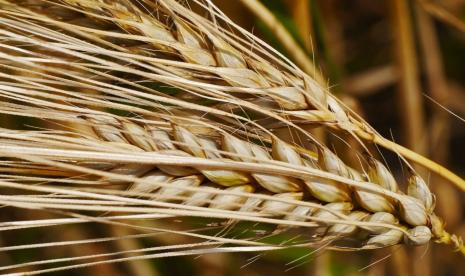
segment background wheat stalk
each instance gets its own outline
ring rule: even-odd
[[[452,245],[465,255],[465,248],[461,239],[446,232],[441,221],[434,213],[435,198],[424,181],[401,155],[402,162],[408,169],[408,177],[397,180],[364,140],[385,141],[365,122],[318,83],[265,43],[233,23],[209,1],[190,1],[191,7],[173,0],[115,1],[94,0],[34,1],[0,1],[0,81],[1,113],[35,119],[32,130],[16,130],[4,129],[0,131],[1,175],[0,186],[7,192],[0,196],[1,204],[10,208],[30,209],[53,214],[49,217],[0,223],[3,232],[93,223],[130,229],[139,233],[107,238],[103,240],[87,239],[6,246],[1,251],[7,251],[140,238],[169,234],[189,237],[196,242],[85,256],[42,260],[1,267],[2,271],[28,270],[29,275],[122,261],[225,252],[258,252],[296,247],[319,247],[327,249],[351,251],[373,249],[404,243],[416,245],[426,244],[431,240]],[[357,162],[349,166],[331,149],[313,135],[308,126],[319,127],[356,143],[351,155]],[[305,239],[280,243],[268,242],[266,238],[296,230],[305,228]],[[210,227],[189,229],[190,218],[203,218]],[[445,170],[441,173],[460,186],[463,180]],[[266,225],[263,230],[239,226],[247,222]],[[173,225],[175,218],[184,220],[182,227]],[[407,151],[407,157],[426,161]],[[397,183],[408,183],[404,190]]]

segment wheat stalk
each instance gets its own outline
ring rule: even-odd
[[[465,253],[461,239],[446,232],[441,221],[434,213],[434,197],[426,184],[403,159],[410,172],[404,192],[385,165],[370,154],[365,144],[357,137],[377,134],[368,125],[308,76],[266,44],[238,27],[209,2],[193,1],[195,5],[209,12],[211,19],[202,17],[175,1],[97,1],[81,0],[16,2],[0,0],[1,71],[0,80],[1,113],[43,119],[55,124],[54,129],[20,131],[1,129],[0,134],[1,172],[0,186],[17,191],[14,195],[0,196],[0,202],[6,206],[51,212],[69,217],[0,223],[5,231],[26,228],[63,226],[74,223],[98,223],[128,227],[138,231],[155,231],[203,239],[205,243],[153,250],[169,250],[165,253],[85,263],[89,265],[138,259],[206,253],[275,250],[295,246],[322,246],[336,250],[363,250],[390,246],[404,242],[420,246],[433,240],[452,245]],[[146,221],[161,221],[175,217],[196,217],[225,220],[223,226],[245,221],[274,225],[273,235],[298,227],[310,229],[309,241],[291,245],[276,245],[263,242],[259,238],[237,238],[137,224]],[[316,140],[302,125],[308,123],[353,136],[366,152],[354,153],[360,162],[358,168],[349,167],[330,149]],[[308,141],[285,141],[273,130],[287,127]],[[76,264],[29,272],[33,274],[80,267]],[[36,264],[60,263],[57,259],[40,261]],[[40,248],[46,245],[37,244],[15,248]],[[26,267],[37,263],[26,263],[4,269]]]

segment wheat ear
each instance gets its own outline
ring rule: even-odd
[[[147,254],[146,258],[222,252],[274,250],[296,246],[319,246],[336,250],[359,250],[380,248],[405,242],[419,246],[432,240],[453,245],[465,254],[461,239],[446,232],[439,218],[434,215],[434,198],[425,182],[411,168],[407,188],[402,191],[397,180],[383,163],[370,154],[366,146],[358,139],[365,152],[353,152],[360,164],[355,169],[344,163],[335,152],[316,140],[302,125],[311,124],[358,137],[358,132],[375,133],[366,124],[314,81],[269,46],[238,27],[208,2],[192,1],[210,14],[210,19],[202,17],[175,1],[91,1],[81,0],[16,2],[0,0],[1,67],[0,80],[1,113],[51,121],[46,130],[17,131],[4,129],[0,131],[2,161],[0,186],[14,190],[17,194],[0,197],[1,204],[18,208],[46,211],[69,218],[61,218],[2,223],[7,231],[27,228],[64,226],[73,223],[97,223],[127,227],[137,231],[160,232],[202,239],[207,242],[170,248],[167,254]],[[169,220],[176,217],[197,217],[221,220],[220,226],[230,228],[243,220],[275,226],[267,234],[278,234],[298,227],[308,229],[308,240],[295,244],[268,244],[257,234],[251,238],[229,237],[206,232],[176,231],[170,223],[167,227],[144,226],[144,222]],[[286,128],[299,135],[286,142],[274,130]],[[36,271],[31,274],[81,267],[72,265]],[[88,265],[124,261],[132,258],[116,258],[100,262],[88,261]],[[45,246],[38,244],[14,248],[31,248]],[[50,259],[39,264],[53,263]]]
[[[297,68],[275,61],[284,67],[290,69],[294,78],[286,74],[286,70],[278,71],[274,68],[273,64],[256,56],[249,57],[250,52],[236,43],[235,36],[225,36],[218,32],[215,25],[212,30],[207,21],[204,25],[203,18],[195,18],[196,15],[175,1],[162,2],[150,5],[150,0],[147,4],[152,7],[167,10],[167,15],[174,23],[170,26],[155,18],[149,18],[141,11],[126,1],[113,2],[109,4],[104,2],[80,0],[70,0],[65,2],[87,9],[91,12],[105,12],[120,22],[122,28],[126,30],[136,32],[148,38],[153,38],[153,46],[181,56],[187,62],[210,67],[215,66],[224,67],[215,71],[218,77],[222,78],[230,85],[234,87],[258,89],[266,89],[259,92],[250,90],[251,95],[261,95],[265,94],[278,104],[280,115],[284,115],[293,121],[304,120],[311,123],[328,125],[348,131],[353,135],[372,142],[396,152],[402,156],[420,164],[448,179],[465,192],[465,181],[446,168],[382,137],[360,117],[347,108],[335,98],[326,92],[324,86],[318,85],[324,82],[319,74],[315,73],[316,82]],[[271,20],[258,5],[255,1],[243,1],[256,13],[260,12],[266,22]],[[213,17],[217,16],[226,23],[235,26],[241,33],[245,31],[223,16],[218,9],[212,12]],[[250,44],[245,47],[252,47],[263,46],[264,50],[274,51],[254,37],[254,45]],[[182,77],[187,76],[186,72],[177,70]],[[192,17],[185,16],[191,12]],[[315,71],[315,69],[308,68],[306,70]],[[290,40],[289,36],[285,41]]]

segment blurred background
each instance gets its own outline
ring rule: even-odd
[[[350,0],[211,0],[234,21],[270,44],[327,87],[383,135],[432,159],[465,178],[465,0],[420,1],[408,0]],[[333,275],[406,275],[424,276],[435,275],[465,275],[465,259],[446,246],[432,244],[422,247],[399,246],[374,252],[339,253],[308,249],[295,249],[269,253],[219,254],[194,257],[181,257],[103,265],[49,275],[203,275],[207,276],[222,275]],[[44,258],[62,256],[95,254],[183,242],[179,237],[166,237],[152,240],[125,240],[109,243],[99,243],[32,251],[28,254],[0,253],[0,265],[29,261],[32,255],[39,255]],[[449,183],[418,168],[438,198],[436,211],[445,220],[448,231],[465,236],[465,196]],[[47,240],[56,235],[69,240],[99,236],[130,235],[121,228],[87,228],[77,225],[61,231],[38,232],[33,230],[18,237],[13,230],[1,234],[0,241],[16,240],[19,245]],[[393,172],[399,175],[403,173],[396,156],[387,152],[381,152]],[[11,220],[15,213],[0,213],[0,218]],[[335,143],[335,137],[319,137]],[[28,213],[21,213],[21,219],[27,219]],[[38,219],[36,212],[30,218]]]

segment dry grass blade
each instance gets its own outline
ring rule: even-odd
[[[0,231],[45,230],[69,227],[75,223],[129,228],[140,233],[139,239],[155,233],[192,240],[173,247],[152,248],[165,252],[132,257],[112,257],[107,261],[93,261],[100,256],[78,256],[67,259],[71,264],[62,266],[60,258],[8,266],[3,269],[28,268],[30,275],[113,262],[225,252],[250,252],[314,246],[337,250],[369,250],[404,243],[419,245],[433,240],[454,245],[458,250],[464,250],[461,240],[445,231],[441,221],[434,214],[434,196],[424,181],[411,169],[407,179],[396,179],[384,163],[374,158],[363,143],[364,152],[352,152],[361,161],[357,168],[350,167],[329,147],[318,142],[301,124],[309,123],[337,134],[373,133],[368,126],[311,78],[251,34],[237,27],[209,2],[193,1],[197,8],[209,13],[210,19],[201,16],[175,0],[145,1],[96,1],[76,0],[54,1],[0,1],[0,113],[38,119],[49,124],[45,129],[21,130],[0,129],[0,187],[9,194],[0,196],[0,204],[51,216],[33,221],[12,221],[0,223]],[[69,241],[6,245],[3,250],[66,246],[110,239],[100,237]],[[306,229],[305,239],[296,243],[272,243],[265,237],[295,231],[297,227]],[[296,139],[285,140],[277,134],[278,129],[289,129]],[[54,264],[52,268],[37,268],[33,265]],[[399,182],[408,182],[408,188],[401,190]],[[194,223],[202,226],[195,229],[187,228]],[[116,252],[114,256],[131,252]]]
[[[437,4],[427,1],[419,1],[421,6],[431,15],[436,18],[453,27],[462,32],[465,32],[465,23],[443,7]]]

